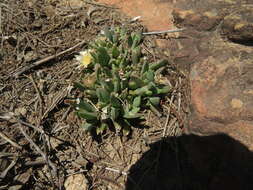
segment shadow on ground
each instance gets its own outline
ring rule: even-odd
[[[150,145],[150,150],[144,154],[141,158],[130,170],[130,174],[127,181],[126,190],[210,190],[217,190],[221,189],[238,190],[253,190],[253,153],[248,150],[244,145],[224,134],[219,134],[217,135],[203,137],[192,135],[186,135],[179,137],[168,138]]]

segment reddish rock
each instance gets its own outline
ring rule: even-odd
[[[119,0],[99,0],[99,2],[104,3],[111,5],[113,5],[119,8],[126,14],[131,17],[141,16],[141,20],[146,27],[150,30],[167,30],[173,28],[172,15],[171,16],[172,8],[172,1],[170,0],[166,1],[146,0],[129,0],[125,1]]]
[[[185,27],[189,29],[179,35],[181,35],[178,39],[172,40],[174,61],[179,64],[188,65],[189,63],[191,91],[191,108],[190,125],[184,130],[189,134],[207,135],[219,133],[225,133],[244,144],[251,150],[253,150],[253,82],[252,78],[253,74],[252,56],[253,52],[251,45],[252,29],[251,30],[253,15],[252,6],[247,7],[243,6],[244,1],[234,0],[236,1],[213,1],[197,2],[196,6],[188,7],[192,2],[182,0],[178,5],[182,9],[177,9],[172,12],[175,18],[176,25],[180,27]],[[233,2],[242,6],[238,9]],[[231,42],[226,40],[225,38],[231,39]]]
[[[230,39],[239,42],[249,44],[253,44],[253,7],[247,7],[246,5],[238,11],[234,12],[235,13],[230,14],[224,18],[224,21],[222,27],[224,35]]]
[[[222,21],[222,16],[220,16],[215,12],[217,11],[208,11],[200,13],[192,10],[181,10],[175,9],[173,12],[174,19],[175,19],[177,23],[181,26],[193,27],[198,30],[211,30],[220,23],[221,19]]]

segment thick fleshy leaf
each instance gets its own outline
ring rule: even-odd
[[[100,62],[98,60],[98,55],[96,53],[92,52],[90,52],[91,55],[95,63],[96,63]]]
[[[160,103],[160,99],[161,101],[160,97],[151,97],[148,99],[150,103],[154,106],[158,106]]]
[[[116,108],[121,108],[122,104],[120,100],[116,97],[113,95],[111,95],[111,100],[110,98],[111,104],[112,106]]]
[[[142,64],[141,75],[142,75],[149,70],[149,64],[146,62],[144,62],[143,66]]]
[[[137,113],[140,111],[140,108],[134,107],[131,111],[127,112],[124,114],[124,118],[130,119],[134,119],[142,117],[142,114]]]
[[[110,116],[110,117],[112,120],[116,120],[120,114],[120,110],[114,107],[111,107]]]
[[[132,48],[133,48],[137,47],[140,43],[142,39],[142,32],[140,31],[131,35],[132,37],[133,42],[132,43]]]
[[[112,32],[110,31],[108,26],[106,26],[103,31],[104,31],[104,35],[112,42],[113,42],[113,39]]]
[[[77,114],[78,116],[87,120],[98,120],[99,114],[96,112],[88,112],[84,110],[81,110],[77,112]]]
[[[119,133],[120,132],[122,128],[120,124],[114,120],[112,120],[112,121],[117,133]]]
[[[97,49],[98,53],[98,61],[100,65],[104,66],[108,66],[109,60],[110,62],[110,57],[106,49],[107,48],[101,47],[100,47]]]
[[[86,131],[91,132],[91,131],[94,127],[94,125],[90,123],[84,123],[84,124],[80,126]]]
[[[151,64],[149,67],[150,69],[155,71],[160,68],[167,65],[168,63],[168,61],[167,60],[164,60],[160,61],[156,63]]]
[[[119,67],[122,69],[124,69],[127,65],[128,64],[127,59],[127,54],[126,54],[124,55],[123,56],[121,60],[120,59]]]
[[[149,86],[147,84],[146,86],[139,88],[133,91],[129,91],[130,94],[140,96],[145,95],[145,92],[149,90]]]
[[[95,72],[96,80],[99,81],[100,81],[101,69],[100,65],[98,64],[96,64],[95,67]]]
[[[157,94],[165,94],[170,92],[171,91],[171,87],[169,86],[165,86],[161,88],[157,88]]]
[[[110,99],[110,95],[108,91],[102,88],[98,88],[97,90],[96,88],[96,93],[99,100],[100,101],[104,103],[109,103]]]
[[[142,80],[136,77],[131,77],[131,78],[128,85],[129,87],[129,89],[134,90],[143,86],[144,84]]]
[[[118,43],[119,37],[120,36],[116,33],[114,33],[112,37],[113,37],[113,41],[112,39],[113,43]]]
[[[116,79],[114,79],[113,84],[114,88],[114,92],[117,93],[121,90],[121,87],[120,80]]]
[[[130,126],[126,125],[124,125],[122,131],[123,131],[123,135],[126,136],[130,134],[131,130]]]
[[[112,57],[114,58],[118,58],[118,57],[120,54],[120,52],[116,46],[113,46],[112,51]]]
[[[132,55],[131,56],[133,64],[135,64],[139,63],[141,55],[141,49],[138,45],[138,47],[136,47],[133,49],[132,50]]]
[[[98,136],[99,135],[102,134],[106,129],[107,131],[108,125],[107,124],[103,122],[103,124],[102,122],[100,126],[96,128],[96,132]]]
[[[88,112],[96,112],[96,110],[94,106],[89,103],[88,104],[88,100],[87,102],[84,98],[84,100],[80,100],[80,103],[76,105],[79,107],[79,108],[84,110]]]
[[[146,72],[146,78],[149,82],[154,81],[155,74],[154,71],[150,70]]]
[[[110,93],[113,92],[114,88],[113,82],[110,80],[106,80],[108,81],[100,81],[100,83],[104,89]]]
[[[113,78],[114,92],[117,93],[120,91],[121,91],[120,78],[118,72],[114,71],[113,74]]]
[[[147,90],[145,93],[146,96],[152,96],[154,94],[151,90]]]
[[[107,68],[108,67],[103,67],[102,72],[103,70],[103,72],[108,78],[112,78],[112,73],[111,69]]]
[[[85,89],[85,94],[89,96],[90,98],[95,99],[97,98],[96,91],[94,90],[87,89],[86,91]]]
[[[132,36],[129,36],[127,42],[128,42],[128,46],[131,48],[133,44],[133,40]]]
[[[141,103],[141,96],[138,96],[134,98],[133,103],[133,107],[140,107]]]
[[[78,90],[82,91],[86,90],[85,85],[84,87],[81,83],[75,82],[74,85],[74,87],[80,89]]]

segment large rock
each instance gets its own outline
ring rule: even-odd
[[[108,4],[113,5],[119,8],[126,14],[129,16],[134,17],[141,16],[140,20],[141,20],[144,25],[150,30],[166,30],[170,29],[173,25],[171,11],[172,13],[172,3],[170,3],[174,0],[161,1],[151,0],[129,0],[125,1],[119,0],[99,0],[99,2]]]
[[[251,150],[253,150],[253,112],[252,108],[253,104],[253,49],[251,45],[253,44],[252,38],[253,34],[253,10],[252,5],[247,7],[243,1],[205,1],[205,5],[200,2],[193,7],[189,6],[189,0],[187,6],[183,0],[179,5],[182,9],[176,9],[173,12],[177,26],[189,28],[188,30],[181,34],[181,38],[171,40],[171,47],[174,60],[179,64],[188,66],[190,75],[191,95],[191,113],[189,126],[185,128],[185,133],[191,133],[201,135],[208,135],[218,133],[225,133],[245,144]]]

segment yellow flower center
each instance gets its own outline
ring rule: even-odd
[[[81,61],[81,65],[86,68],[91,62],[92,58],[91,54],[90,53],[86,53],[86,54],[82,56]]]

